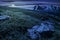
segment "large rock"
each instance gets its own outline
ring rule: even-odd
[[[36,10],[40,11],[45,9],[46,7],[45,6],[35,5],[34,8],[34,10]]]
[[[2,16],[0,16],[0,21],[9,19],[10,17],[11,16],[4,15]]]
[[[36,39],[38,37],[36,33],[35,35],[35,30],[33,29],[28,29],[28,36],[32,39]]]
[[[41,36],[45,37],[44,36],[46,37],[46,34],[48,38],[49,37],[53,35],[52,34],[54,31],[54,25],[53,27],[52,23],[48,22],[44,22],[42,23],[40,24],[42,25],[36,25],[32,27],[32,28],[27,30],[29,35],[27,35],[31,37],[29,38],[35,39],[39,37],[43,37]],[[39,36],[39,34],[40,34],[40,35]],[[48,36],[48,35],[49,35],[50,36]]]
[[[43,10],[46,11],[51,12],[58,11],[58,7],[56,6],[50,5],[44,6],[47,7]]]
[[[46,31],[54,31],[54,29],[53,24],[52,26],[49,22],[47,23],[41,23],[41,26],[39,27],[38,28],[36,31],[41,32],[39,33]]]
[[[34,10],[41,11],[51,12],[58,11],[58,7],[57,6],[49,5],[41,6],[39,5],[35,5],[34,8]]]

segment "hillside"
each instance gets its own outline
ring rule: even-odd
[[[9,19],[4,21],[0,21],[0,40],[30,40],[30,39],[26,37],[26,31],[27,29],[32,27],[32,26],[40,24],[42,21],[47,20],[48,20],[54,23],[56,33],[55,31],[55,33],[53,38],[50,39],[53,40],[58,40],[56,39],[60,40],[60,18],[59,20],[60,15],[59,14],[58,16],[59,12],[42,12],[29,10],[21,9],[15,8],[5,7],[1,7],[0,5],[0,15],[7,15],[11,17]],[[52,15],[52,13],[53,13],[53,14]],[[56,16],[56,14],[57,14],[57,15]]]

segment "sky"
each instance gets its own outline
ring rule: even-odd
[[[60,0],[0,0],[1,1],[45,1],[56,2],[60,2]]]
[[[0,4],[4,4],[4,5],[9,3],[9,4],[12,3],[12,1],[15,1],[15,3],[13,2],[14,4],[26,4],[29,3],[30,4],[30,3],[33,3],[33,4],[35,3],[35,4],[40,3],[40,4],[44,2],[45,5],[47,3],[48,4],[49,3],[50,4],[50,3],[55,3],[57,4],[60,5],[60,0],[0,0]],[[37,1],[37,2],[34,2],[34,1]],[[30,2],[33,1],[33,2]],[[10,1],[10,2],[9,1]],[[17,2],[16,2],[17,1]],[[24,2],[23,1],[24,1]],[[27,2],[28,1],[28,2]]]
[[[30,1],[28,2],[32,1],[35,2],[33,1],[44,2],[50,2],[54,3],[55,2],[60,4],[60,0],[0,0],[0,4],[2,2],[12,2],[16,1],[14,2],[19,1],[17,2],[21,1],[19,2],[24,1]]]

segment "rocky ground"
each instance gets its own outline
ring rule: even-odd
[[[4,7],[0,7],[0,15],[6,15],[10,17],[9,19],[5,20],[1,20],[0,23],[0,40],[33,40],[27,37],[27,29],[31,28],[35,25],[41,24],[41,22],[45,20],[49,20],[49,21],[54,23],[55,32],[53,37],[51,38],[46,38],[48,39],[42,38],[42,40],[48,40],[46,39],[51,40],[60,40],[60,21],[59,16],[60,18],[60,12],[46,12],[34,11],[22,9],[14,8]],[[38,39],[40,40],[40,38]]]

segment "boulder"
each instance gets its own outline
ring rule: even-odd
[[[46,11],[51,12],[58,11],[58,7],[57,6],[49,5],[51,6],[48,5],[44,7],[47,7],[43,10]]]
[[[0,21],[9,19],[10,17],[11,16],[4,15],[2,16],[0,16]]]
[[[55,12],[60,10],[59,7],[60,9],[60,7],[51,5],[47,5],[43,6],[39,5],[35,5],[34,8],[34,10],[41,11],[51,12]]]
[[[28,34],[29,38],[34,39],[36,39],[38,37],[37,34],[36,34],[34,29],[28,29]]]
[[[39,28],[35,31],[41,32],[39,33],[46,31],[54,31],[54,26],[52,25],[48,22],[49,23],[41,23],[40,27],[37,27]]]
[[[34,10],[40,11],[45,9],[46,7],[45,6],[35,5],[34,8]]]
[[[53,27],[52,23],[48,22],[42,22],[41,25],[36,25],[32,27],[32,28],[27,30],[30,37],[30,38],[35,39],[38,37],[51,37],[53,35],[54,29],[54,25]],[[39,36],[39,34],[40,34],[40,35]]]

